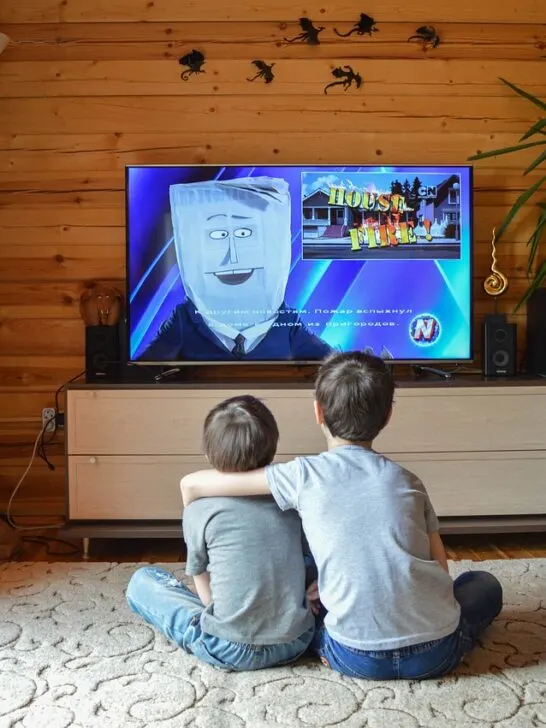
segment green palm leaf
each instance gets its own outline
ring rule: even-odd
[[[538,205],[543,208],[538,218],[536,227],[526,245],[530,247],[527,265],[527,274],[530,278],[533,264],[537,254],[540,241],[543,233],[546,229],[546,206],[542,205]]]
[[[535,96],[527,92],[503,78],[500,76],[500,80],[521,96],[527,99],[540,108],[544,111],[546,111],[546,103],[541,100]]]
[[[532,270],[539,253],[539,248],[546,229],[546,201],[539,201],[537,204],[540,210],[535,227],[528,240],[527,245],[529,249],[526,268],[527,277],[530,281],[528,288],[517,305],[515,311],[521,307],[537,289],[541,287],[546,279],[546,260],[542,261],[534,274]],[[495,150],[484,152],[471,156],[469,160],[480,160],[521,151],[537,146],[546,146],[546,119],[543,115],[538,121],[534,122],[520,139],[519,144]],[[515,217],[530,200],[546,184],[546,174],[521,193],[508,212],[497,230],[496,241],[500,240]],[[546,111],[546,103],[537,97],[503,78],[499,79],[517,94],[526,99],[539,108],[542,112]],[[542,166],[546,161],[546,149],[543,149],[522,174],[527,175],[532,171]],[[540,135],[542,139],[532,142],[525,141],[536,135]]]
[[[542,141],[536,141],[498,149],[486,152],[481,152],[468,158],[469,161],[479,160],[514,152],[537,146],[542,146],[546,145],[546,140]]]
[[[519,196],[507,214],[497,231],[496,236],[496,241],[499,241],[509,225],[520,210],[541,187],[546,181],[546,175],[545,175],[532,185]]]
[[[546,150],[544,150],[530,166],[525,170],[523,174],[525,175],[537,167],[545,161],[546,161]]]
[[[521,137],[520,142],[534,135],[539,133],[541,134],[545,134],[546,124],[546,118],[543,118],[538,121]]]
[[[527,301],[535,291],[541,287],[543,282],[546,278],[546,260],[544,260],[539,267],[536,273],[534,278],[529,287],[515,308],[513,312],[517,312],[522,305],[527,302]]]

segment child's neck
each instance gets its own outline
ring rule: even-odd
[[[349,446],[361,447],[362,449],[371,450],[373,442],[369,441],[351,441],[340,438],[333,437],[330,435],[326,435],[327,445],[327,449],[330,450],[340,447]]]

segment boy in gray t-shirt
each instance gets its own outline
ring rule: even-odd
[[[142,567],[132,576],[127,589],[127,600],[132,609],[183,649],[208,663],[224,669],[254,670],[294,661],[309,647],[314,634],[315,622],[306,599],[301,523],[297,513],[280,511],[271,496],[243,498],[212,498],[193,503],[184,510],[183,528],[187,549],[186,574],[193,576],[197,596],[168,572],[157,567]],[[204,449],[209,462],[220,471],[234,474],[262,467],[272,462],[277,447],[278,429],[273,415],[263,403],[251,396],[240,396],[222,402],[208,414],[204,428]]]
[[[328,452],[266,467],[237,479],[209,470],[187,476],[181,483],[184,503],[210,495],[242,495],[271,493],[280,509],[298,511],[318,570],[318,582],[308,594],[315,597],[320,620],[312,647],[326,665],[348,676],[374,679],[433,678],[452,670],[502,608],[502,587],[492,574],[470,570],[452,581],[439,531],[439,523],[424,486],[416,476],[373,450],[372,443],[391,418],[395,382],[382,359],[359,352],[333,354],[321,365],[316,382],[315,416],[327,439]]]

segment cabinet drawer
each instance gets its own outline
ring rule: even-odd
[[[315,423],[313,413],[313,396],[311,390],[270,390],[262,389],[242,390],[69,390],[67,402],[67,446],[69,455],[105,454],[118,455],[196,455],[201,453],[202,429],[206,415],[218,402],[237,394],[250,393],[263,400],[274,413],[280,428],[279,453],[297,454],[318,452],[325,446],[322,432]]]
[[[67,404],[67,438],[68,454],[155,455],[198,455],[201,451],[202,428],[207,412],[222,400],[240,393],[251,393],[264,401],[275,415],[280,429],[279,454],[313,454],[325,448],[325,442],[321,430],[315,423],[313,411],[313,391],[309,389],[288,389],[246,388],[243,384],[240,389],[141,389],[69,390]],[[376,446],[381,452],[421,453],[546,450],[546,387],[448,387],[397,389],[393,415],[390,423],[377,439]]]
[[[489,452],[483,453],[433,454],[425,458],[421,455],[391,455],[391,458],[421,478],[429,494],[438,516],[472,516],[541,515],[546,513],[546,489],[544,485],[546,469],[546,452],[512,453]]]
[[[424,389],[414,388],[396,391],[392,420],[378,438],[376,443],[377,449],[384,452],[413,453],[503,451],[523,451],[546,450],[546,387],[499,387],[451,388],[447,384],[446,389],[438,388]]]
[[[68,456],[68,477],[69,487],[68,508],[70,520],[177,520],[181,518],[183,508],[179,484],[183,476],[194,471],[210,467],[204,457],[194,456]],[[286,460],[280,455],[275,461]]]
[[[69,498],[69,519],[74,520],[177,520],[181,518],[182,504],[179,483],[184,474],[207,467],[205,458],[195,457],[103,456],[72,456],[68,458]]]

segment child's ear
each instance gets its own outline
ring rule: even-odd
[[[314,412],[316,421],[319,426],[325,425],[324,424],[324,417],[322,408],[320,404],[315,400],[314,401]]]

